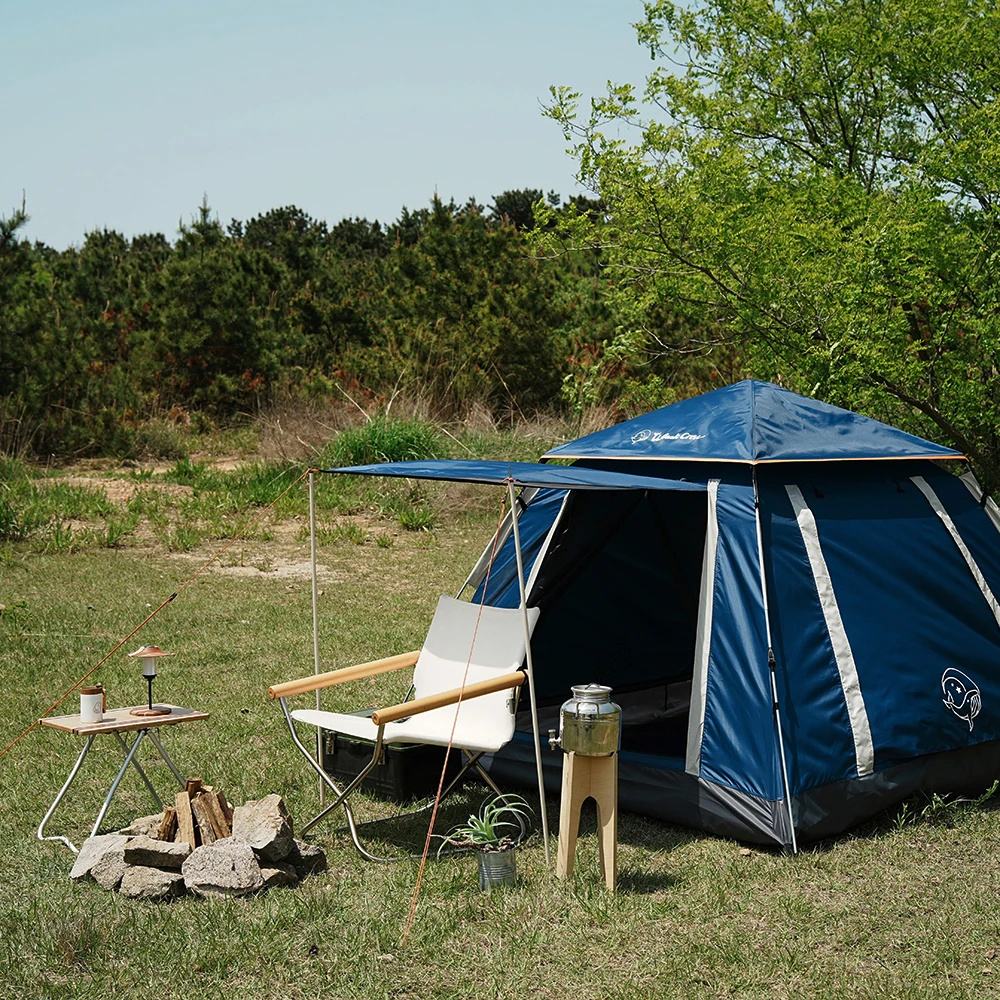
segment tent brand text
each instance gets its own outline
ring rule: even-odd
[[[654,432],[647,429],[643,429],[635,433],[631,439],[632,443],[636,444],[648,441],[655,443],[662,441],[696,441],[702,439],[704,435],[685,432],[676,433],[662,432]]]

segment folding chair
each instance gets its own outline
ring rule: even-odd
[[[377,858],[360,843],[349,797],[382,759],[385,743],[416,743],[452,747],[463,752],[467,760],[441,796],[447,795],[471,768],[499,795],[500,791],[480,763],[483,754],[496,752],[513,737],[517,692],[526,678],[521,668],[525,657],[525,631],[521,610],[479,606],[442,595],[421,650],[272,686],[267,690],[270,698],[279,700],[295,744],[336,798],[302,828],[304,834],[337,807],[343,805],[351,838],[360,853],[371,860],[390,861],[403,858]],[[370,716],[311,710],[288,710],[287,697],[413,666],[412,700],[374,711]],[[294,722],[308,724],[343,735],[373,741],[373,757],[344,789],[337,785],[299,738]],[[528,632],[533,631],[540,611],[527,608]]]

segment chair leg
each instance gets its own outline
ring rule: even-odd
[[[372,758],[357,776],[343,789],[334,781],[300,740],[284,698],[280,698],[279,701],[295,745],[319,777],[334,794],[334,801],[326,806],[300,829],[304,835],[339,806],[343,806],[347,822],[346,826],[353,844],[361,855],[371,861],[386,863],[421,858],[420,854],[408,854],[390,857],[381,857],[373,854],[364,847],[360,840],[358,833],[359,825],[356,821],[348,799],[349,795],[354,791],[377,764],[381,755],[384,727],[379,728]]]
[[[384,734],[384,726],[379,728],[371,760],[365,766],[344,788],[339,787],[300,740],[284,698],[278,698],[294,743],[313,769],[335,796],[334,801],[328,804],[301,828],[301,833],[305,834],[325,818],[339,806],[343,806],[346,819],[346,828],[355,847],[362,856],[369,860],[384,863],[407,860],[421,860],[422,853],[383,857],[372,854],[363,845],[358,834],[358,828],[386,821],[381,819],[362,824],[357,824],[348,799],[380,760]],[[484,752],[472,753],[462,750],[467,759],[456,776],[442,792],[441,801],[457,786],[468,771],[474,768],[489,787],[497,794],[503,794],[479,762]],[[516,842],[523,840],[527,833],[527,827],[522,818],[518,815],[519,834]],[[428,804],[409,813],[426,811],[434,805],[433,798]],[[447,850],[440,853],[453,853]]]
[[[337,796],[333,802],[328,805],[302,828],[303,834],[314,826],[340,805],[344,805],[349,817],[349,825],[354,826],[353,816],[351,817],[346,798],[359,787],[363,781],[379,762],[382,750],[384,727],[379,727],[372,758],[341,792],[334,782],[327,776],[328,784],[334,789]]]

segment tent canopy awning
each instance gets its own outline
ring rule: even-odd
[[[535,463],[468,460],[426,460],[384,463],[317,470],[324,473],[378,476],[502,485],[512,482],[517,486],[559,489],[614,490],[670,490],[705,492],[705,484],[672,479],[635,475],[576,467],[569,467]]]

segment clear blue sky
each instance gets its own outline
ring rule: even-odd
[[[349,215],[392,221],[404,204],[411,209],[426,205],[434,191],[460,202],[474,195],[482,204],[506,189],[530,187],[574,193],[574,167],[559,128],[540,114],[550,84],[568,84],[588,97],[603,91],[607,80],[640,83],[651,66],[630,25],[642,16],[641,0],[429,0],[423,3],[303,0],[220,2],[122,0],[1,0],[0,35],[4,42],[4,94],[0,151],[0,213],[19,205],[23,188],[31,221],[24,234],[60,249],[81,242],[86,232],[106,227],[129,235],[158,231],[174,239],[179,220],[189,221],[204,195],[223,223],[291,203],[332,224]]]

